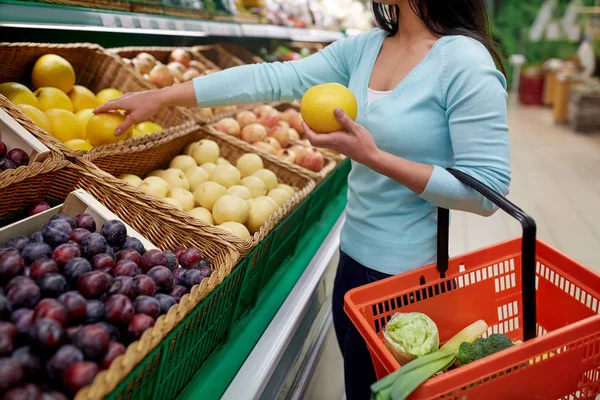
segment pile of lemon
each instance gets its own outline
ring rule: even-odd
[[[70,149],[87,151],[94,147],[157,132],[163,129],[160,125],[147,121],[138,124],[123,135],[115,136],[114,131],[127,117],[121,113],[94,114],[93,109],[109,101],[123,96],[122,92],[113,88],[102,89],[95,94],[86,87],[75,84],[76,76],[72,65],[64,58],[54,54],[45,54],[36,61],[31,74],[31,81],[35,91],[33,92],[23,84],[15,82],[7,82],[0,84],[0,93],[16,105],[41,128],[59,140]]]

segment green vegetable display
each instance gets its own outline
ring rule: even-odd
[[[386,346],[392,353],[401,365],[408,363],[418,357],[423,356],[439,349],[439,336],[437,326],[429,317],[421,313],[413,312],[411,313],[398,313],[394,315],[387,324],[384,333],[385,342]]]
[[[456,363],[459,366],[465,365],[510,347],[514,346],[511,340],[503,334],[493,334],[485,339],[481,338],[472,343],[465,342],[460,345]]]

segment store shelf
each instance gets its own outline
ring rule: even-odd
[[[324,42],[332,42],[343,37],[342,33],[338,32],[312,29],[300,29],[269,25],[213,21],[135,13],[93,9],[87,8],[63,6],[51,4],[4,0],[0,0],[0,28],[20,28],[76,31],[89,31],[105,33],[124,33],[148,35],[194,37],[216,36],[221,37],[252,38],[283,39],[297,41]]]

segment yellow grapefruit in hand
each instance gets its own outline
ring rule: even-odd
[[[63,143],[73,139],[85,139],[85,132],[80,121],[72,112],[62,109],[49,109],[45,114],[50,124],[50,128],[49,133]]]
[[[38,99],[39,103],[39,108],[45,112],[51,109],[63,109],[68,111],[73,112],[73,106],[70,99],[65,93],[58,89],[53,87],[42,87],[35,91],[34,94]]]
[[[68,93],[72,90],[75,83],[75,73],[71,64],[65,59],[57,55],[51,54],[46,54],[37,60],[33,68],[31,77],[33,85],[37,88],[46,87],[54,87],[59,89],[65,93]]]
[[[133,129],[129,128],[126,132],[118,136],[115,135],[115,130],[119,125],[125,121],[126,117],[118,113],[105,113],[92,116],[88,121],[86,130],[88,141],[95,147],[105,144],[116,143],[122,140],[125,140],[131,137]]]
[[[328,133],[343,130],[343,126],[337,121],[334,115],[334,109],[341,108],[353,120],[355,120],[358,112],[357,100],[351,91],[346,87],[340,84],[334,83],[329,83],[315,86],[306,91],[302,99],[301,106],[301,111],[302,117],[308,126],[317,133]]]
[[[96,94],[96,98],[99,103],[99,104],[103,104],[111,100],[113,100],[119,98],[123,96],[122,92],[116,89],[112,88],[108,88],[100,91]]]
[[[42,111],[37,108],[27,104],[19,104],[18,106],[34,123],[47,132],[49,132],[50,128],[50,123],[48,119]]]
[[[15,82],[8,82],[0,84],[0,94],[8,98],[8,100],[17,105],[20,104],[25,104],[36,107],[40,107],[38,101],[34,94],[25,86],[19,83]]]
[[[65,142],[64,141],[64,145],[69,148],[73,150],[77,150],[86,151],[92,149],[92,145],[86,140],[80,139],[73,139]]]
[[[79,85],[75,85],[68,95],[72,103],[74,112],[76,113],[81,110],[86,109],[93,109],[99,106],[100,104],[97,99],[93,92],[88,89],[84,87]]]

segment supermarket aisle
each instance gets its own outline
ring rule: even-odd
[[[509,116],[512,154],[513,179],[509,198],[533,217],[537,223],[539,238],[566,253],[583,264],[600,271],[600,135],[588,136],[577,134],[564,127],[554,125],[550,110],[535,108],[524,108],[511,105]],[[520,224],[500,211],[489,218],[458,212],[452,214],[450,249],[451,255],[456,255],[520,235]],[[305,397],[306,400],[341,400],[343,395],[342,361],[333,332],[329,332],[320,361]]]

